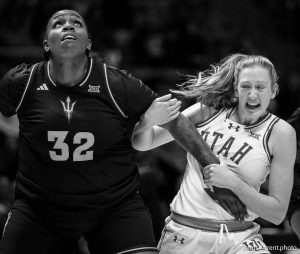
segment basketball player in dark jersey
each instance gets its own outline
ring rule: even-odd
[[[64,254],[73,253],[79,237],[83,235],[86,239],[91,253],[157,253],[150,215],[138,192],[139,175],[134,160],[135,152],[131,144],[131,135],[135,124],[149,107],[151,113],[157,113],[156,123],[168,129],[180,145],[191,152],[196,158],[205,160],[206,164],[216,163],[216,159],[210,150],[205,148],[203,140],[191,123],[179,113],[180,102],[168,95],[160,97],[138,79],[123,71],[109,66],[87,55],[92,46],[83,17],[73,10],[61,10],[52,15],[47,25],[44,44],[47,60],[36,64],[21,64],[7,72],[0,82],[0,112],[6,117],[17,114],[20,123],[19,146],[19,167],[16,178],[15,200],[3,231],[0,247],[0,254],[24,253],[39,254],[47,253]]]

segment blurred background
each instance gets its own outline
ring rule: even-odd
[[[69,8],[77,10],[86,20],[93,43],[93,52],[103,58],[107,63],[130,72],[141,79],[154,90],[160,94],[165,94],[178,83],[182,81],[182,74],[195,74],[232,53],[260,54],[267,57],[274,63],[279,75],[280,94],[273,102],[270,111],[285,119],[300,105],[300,35],[299,31],[300,17],[300,0],[131,0],[53,0],[49,1],[37,0],[0,0],[0,76],[13,67],[23,62],[32,63],[43,60],[43,52],[42,43],[46,24],[50,16],[58,9]],[[174,142],[148,152],[138,153],[139,169],[142,175],[141,191],[152,215],[156,238],[159,239],[164,220],[169,215],[169,204],[176,193],[185,167],[185,152]],[[17,163],[17,121],[13,118],[6,120],[0,118],[0,221],[2,225],[12,200],[14,179]],[[290,228],[287,219],[278,227],[259,219],[262,226],[262,232],[267,245],[299,246],[299,241]],[[77,253],[88,253],[81,243]],[[183,109],[193,102],[184,100]]]

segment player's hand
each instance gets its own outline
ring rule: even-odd
[[[177,100],[176,98],[172,98],[172,94],[168,94],[163,96],[162,96],[155,99],[147,110],[143,116],[143,120],[144,124],[145,124],[152,127],[152,126],[157,125],[162,125],[169,122],[173,120],[179,116],[180,112],[181,101]]]
[[[229,167],[225,164],[220,162],[220,164],[211,164],[203,168],[203,177],[204,183],[208,186],[216,186],[222,188],[232,189],[232,183],[234,179],[239,177],[236,169],[229,169]]]
[[[229,213],[234,216],[235,220],[243,220],[248,216],[246,207],[243,202],[239,199],[237,195],[232,192],[229,188],[230,188],[231,179],[235,177],[239,177],[239,172],[238,167],[234,164],[227,164],[224,159],[221,155],[219,158],[221,164],[212,164],[204,167],[203,172],[204,183],[210,187],[210,189],[206,191],[209,195],[221,205],[223,209],[224,209]]]
[[[213,193],[210,189],[206,188],[205,190],[209,196],[220,204],[223,209],[224,209],[233,216],[237,220],[243,220],[248,217],[248,215],[247,210],[245,205],[231,190],[223,188],[221,188],[213,186]]]

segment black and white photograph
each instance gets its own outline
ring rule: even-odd
[[[287,254],[300,254],[300,0],[50,0],[0,0],[0,254]]]

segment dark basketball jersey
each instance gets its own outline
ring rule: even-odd
[[[46,214],[57,213],[65,218],[72,218],[78,211],[85,212],[97,210],[109,211],[109,209],[137,191],[139,175],[134,160],[135,153],[131,145],[131,136],[133,128],[141,115],[150,105],[157,95],[140,81],[124,71],[108,66],[95,59],[90,58],[88,70],[84,78],[77,86],[67,87],[55,84],[49,73],[49,62],[41,62],[34,65],[22,64],[11,70],[2,78],[0,85],[0,110],[6,117],[17,113],[20,122],[19,151],[19,169],[17,175],[16,194],[17,198],[24,198]]]

